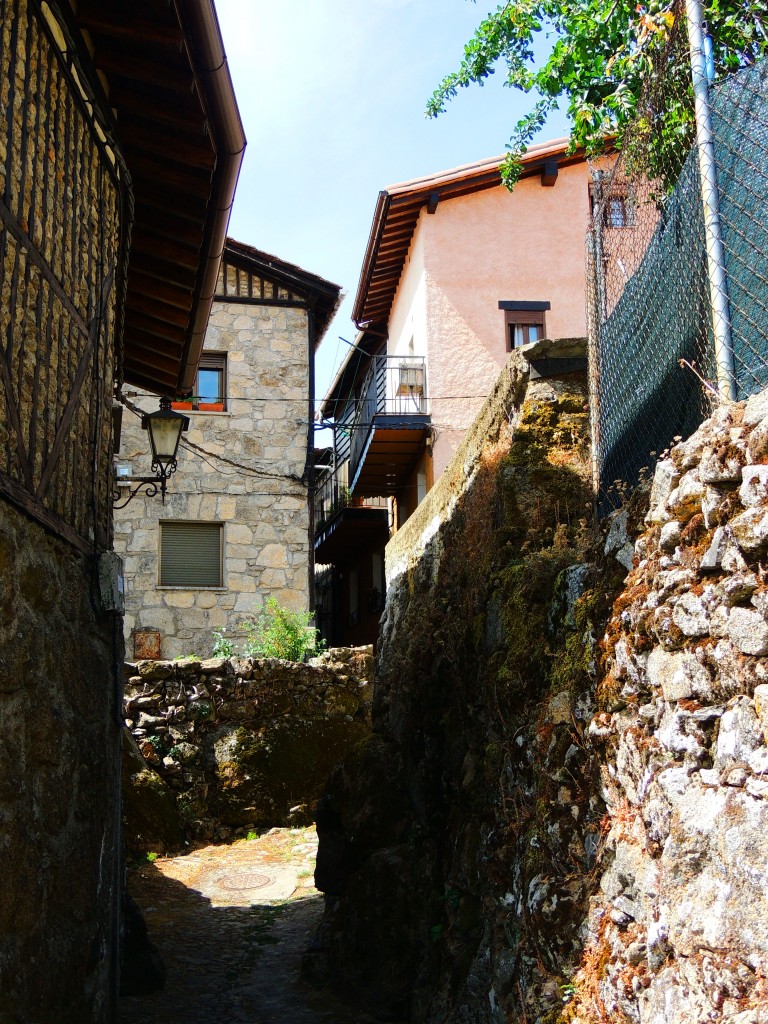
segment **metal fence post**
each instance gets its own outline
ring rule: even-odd
[[[709,86],[700,0],[686,0],[686,9],[693,90],[694,92],[697,145],[705,228],[708,269],[718,387],[722,396],[730,401],[736,399],[736,384],[727,280],[724,259],[724,251],[721,233],[716,170],[709,98]]]

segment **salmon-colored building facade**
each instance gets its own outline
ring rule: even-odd
[[[335,423],[334,454],[317,492],[315,558],[326,569],[318,579],[318,621],[330,642],[362,643],[374,641],[384,597],[378,572],[387,538],[412,512],[448,464],[513,348],[543,338],[583,337],[586,333],[585,241],[591,218],[591,174],[583,154],[567,154],[567,139],[530,147],[524,158],[521,178],[511,193],[501,184],[498,157],[391,187],[379,193],[352,317],[359,333],[324,402],[322,415]]]

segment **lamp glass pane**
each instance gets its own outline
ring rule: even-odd
[[[161,462],[167,462],[175,458],[183,423],[183,417],[171,417],[151,416],[149,420],[149,426],[155,458]]]

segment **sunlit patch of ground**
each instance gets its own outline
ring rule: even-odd
[[[125,997],[121,1000],[121,1024],[373,1024],[372,1017],[338,1004],[329,994],[312,990],[300,978],[301,958],[322,916],[323,898],[312,885],[317,841],[315,830],[311,828],[274,830],[233,844],[198,848],[182,857],[161,858],[129,868],[127,887],[144,913],[150,935],[168,968],[165,989],[152,995]]]

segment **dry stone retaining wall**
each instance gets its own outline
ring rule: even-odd
[[[577,522],[580,439],[578,387],[565,381],[525,386],[512,362],[484,429],[487,443],[458,453],[465,463],[447,476],[451,488],[413,528],[413,558],[400,538],[378,653],[372,737],[337,768],[320,805],[317,883],[328,895],[325,920],[307,961],[307,970],[414,1024],[507,1024],[509,1020],[559,1024],[761,1024],[768,1019],[768,570],[768,393],[724,408],[658,465],[650,493],[632,499],[597,546]]]
[[[326,917],[306,964],[311,975],[353,992],[387,1018],[433,1024],[505,1024],[510,1020],[538,1020],[563,1006],[559,983],[567,968],[575,969],[600,836],[601,807],[583,735],[593,712],[591,662],[581,643],[597,610],[577,610],[577,597],[585,585],[580,559],[590,536],[585,522],[591,505],[586,385],[579,374],[529,381],[525,355],[514,352],[491,397],[439,483],[387,549],[388,595],[377,655],[372,737],[336,769],[317,811],[319,846],[315,884],[327,895]],[[545,343],[546,356],[579,355],[574,346]]]
[[[635,544],[634,565],[607,626],[604,672],[597,693],[599,710],[588,730],[602,762],[601,793],[607,805],[605,845],[599,891],[592,903],[584,963],[575,978],[574,1023],[606,1019],[652,1024],[758,1024],[768,1018],[768,747],[768,589],[765,561],[768,529],[768,392],[740,404],[722,406],[691,438],[675,446],[655,470],[645,530]]]
[[[170,818],[166,788],[173,794],[183,828],[193,837],[225,839],[235,830],[311,821],[315,803],[331,770],[370,730],[372,655],[370,648],[334,649],[306,664],[246,658],[145,662],[129,665],[125,701],[126,724],[138,748],[126,768],[136,796],[129,796],[128,842],[133,852],[156,850],[158,845],[170,848],[178,841],[178,823]],[[154,817],[146,818],[147,802],[157,809]]]

